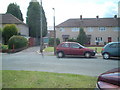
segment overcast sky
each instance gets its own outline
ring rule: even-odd
[[[100,18],[107,17],[112,17],[117,14],[118,14],[118,3],[120,0],[42,0],[43,4],[43,6],[46,16],[48,24],[48,26],[53,26],[53,12],[52,8],[55,8],[56,24],[57,25],[61,23],[70,18],[79,18],[81,14],[83,17],[84,18],[95,18],[98,14]],[[26,22],[25,18],[26,18],[27,9],[29,5],[29,2],[32,0],[0,0],[0,13],[5,13],[7,10],[7,6],[11,3],[17,3],[17,5],[19,5],[21,10],[23,14],[24,22]],[[41,0],[37,0],[39,1]]]

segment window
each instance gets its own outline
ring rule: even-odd
[[[102,37],[96,37],[96,42],[102,42]]]
[[[90,33],[91,31],[92,33],[93,29],[92,27],[88,27],[87,29]]]
[[[69,44],[67,43],[63,44],[62,43],[62,47],[69,47]]]
[[[71,28],[72,32],[79,32],[79,28],[72,28],[72,30]]]
[[[72,43],[70,45],[71,48],[80,48],[80,45]]]
[[[118,44],[116,43],[112,44],[111,43],[110,48],[117,48],[118,46]]]
[[[64,28],[60,28],[60,31],[63,32],[65,31]]]
[[[99,31],[105,31],[107,29],[104,27],[99,27]]]
[[[120,31],[120,27],[113,27],[113,30],[116,31]]]

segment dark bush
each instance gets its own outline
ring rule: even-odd
[[[13,45],[15,50],[16,49],[17,49],[25,47],[28,45],[28,42],[26,38],[22,36],[13,36],[9,39],[8,43],[8,47],[9,49],[13,49]]]
[[[54,38],[50,38],[49,41],[49,46],[54,46]],[[58,38],[56,38],[56,43],[57,45],[60,44],[60,39]]]
[[[73,39],[69,39],[66,41],[73,42],[77,42],[77,39],[71,38]]]

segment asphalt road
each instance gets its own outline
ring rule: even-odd
[[[120,60],[111,59],[109,60],[103,60],[102,57],[97,57],[86,59],[88,58],[78,57],[72,57],[62,58],[60,59],[56,58],[56,56],[47,55],[43,56],[42,55],[37,53],[37,50],[39,50],[39,47],[33,47],[35,48],[30,48],[21,52],[20,52],[13,54],[2,54],[2,70],[19,70],[36,71],[40,71],[51,72],[64,73],[68,73],[77,74],[93,76],[97,76],[102,73],[106,71],[111,69],[119,67],[118,66],[118,64]]]

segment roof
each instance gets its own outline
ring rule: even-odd
[[[81,27],[79,26],[86,27],[98,27],[109,26],[107,27],[112,26],[120,26],[120,18],[97,18],[99,19],[95,18],[83,18],[82,20],[80,19],[69,19],[62,23],[56,26],[57,27]]]
[[[0,22],[0,24],[21,24],[26,25],[26,24],[11,14],[0,14],[1,17],[2,15],[2,22]]]

